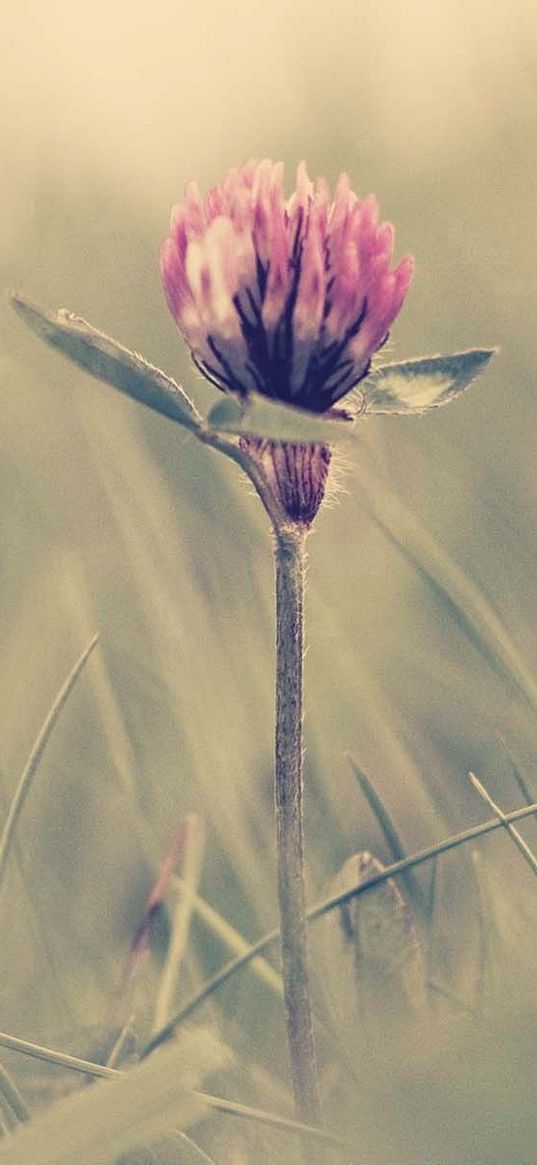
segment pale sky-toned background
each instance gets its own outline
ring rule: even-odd
[[[44,6],[7,0],[3,11],[2,136],[28,174],[48,158],[67,172],[93,166],[139,187],[140,198],[192,171],[204,179],[230,163],[230,154],[288,153],[297,143],[315,168],[326,165],[327,145],[341,137],[341,150],[332,164],[356,168],[381,152],[405,172],[410,163],[416,176],[441,165],[447,149],[457,159],[493,145],[500,130],[511,139],[531,117],[535,93],[536,12],[530,0],[493,4],[483,0],[450,4],[384,2],[375,6],[336,2],[330,5],[245,3],[185,5],[159,2],[142,6],[98,2],[89,10],[58,1]]]

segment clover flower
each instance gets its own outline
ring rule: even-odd
[[[201,198],[195,182],[188,185],[184,201],[173,209],[170,235],[162,247],[161,269],[168,305],[200,369],[220,387],[242,393],[252,390],[322,414],[366,376],[373,353],[385,342],[389,329],[402,304],[412,278],[413,260],[408,256],[392,271],[393,229],[389,223],[379,224],[375,198],[359,199],[351,189],[347,175],[340,176],[331,205],[326,181],[310,182],[303,162],[298,169],[296,191],[286,202],[282,189],[283,165],[267,160],[230,171],[223,183]]]
[[[161,272],[168,305],[198,367],[217,387],[243,395],[251,390],[316,413],[326,413],[368,373],[373,353],[383,345],[412,280],[413,260],[407,256],[392,271],[393,230],[389,223],[379,224],[375,198],[358,199],[344,173],[339,178],[332,203],[325,179],[310,182],[303,162],[298,166],[296,189],[287,201],[283,194],[283,164],[264,159],[230,171],[220,186],[213,187],[203,199],[195,183],[188,184],[183,202],[173,209],[170,234],[161,248]],[[262,461],[283,506],[290,518],[308,522],[321,501],[330,455],[325,446],[277,446],[277,442],[249,442],[250,451]]]

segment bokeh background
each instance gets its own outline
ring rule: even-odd
[[[474,768],[505,809],[523,801],[500,733],[533,791],[537,750],[537,502],[535,397],[536,15],[531,0],[351,3],[249,2],[132,5],[95,0],[90,9],[58,1],[4,0],[0,81],[1,282],[48,306],[72,309],[179,378],[202,407],[215,395],[192,368],[165,306],[159,282],[158,251],[172,205],[191,176],[204,188],[248,156],[284,158],[289,185],[298,161],[306,157],[311,174],[348,172],[358,193],[377,193],[384,216],[397,225],[398,254],[415,253],[416,282],[390,340],[390,359],[499,344],[494,364],[461,401],[421,418],[369,418],[310,539],[307,678],[307,806],[309,898],[314,901],[350,854],[366,848],[386,862],[391,855],[348,762],[349,751],[371,778],[410,852],[490,815],[466,780]],[[200,885],[205,899],[248,939],[259,936],[276,921],[271,788],[273,612],[271,548],[264,514],[234,466],[46,351],[1,303],[0,533],[0,765],[5,808],[40,724],[61,682],[95,630],[101,641],[59,722],[18,826],[18,852],[0,889],[0,1028],[84,1050],[84,1028],[105,1023],[155,870],[188,812],[200,814],[207,834]],[[233,1082],[236,1099],[263,1098],[251,1081],[282,1075],[283,1037],[277,1006],[246,971],[205,1010],[238,1053],[243,1078]],[[442,866],[446,889],[438,895],[444,954],[454,985],[475,934],[475,871],[460,850]],[[479,846],[511,919],[518,910],[531,919],[537,886],[507,837],[496,835]],[[195,918],[176,998],[178,1004],[230,951],[209,925]],[[452,1161],[446,1114],[432,1127],[422,1160]],[[496,1161],[494,1137],[480,1156],[479,1135],[465,1157],[458,1143],[452,1160]],[[512,1159],[530,1162],[531,1132]]]

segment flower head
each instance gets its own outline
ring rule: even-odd
[[[170,235],[162,246],[161,271],[168,304],[198,367],[221,388],[247,394],[250,389],[315,412],[325,412],[367,374],[373,353],[384,343],[412,280],[413,260],[407,256],[392,271],[393,230],[389,223],[379,224],[375,198],[358,199],[345,173],[340,177],[331,203],[326,181],[310,182],[303,162],[298,168],[296,188],[289,200],[283,196],[283,165],[264,159],[230,171],[220,186],[212,188],[203,199],[194,183],[189,184],[183,202],[173,209]]]

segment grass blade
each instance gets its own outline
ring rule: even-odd
[[[383,872],[345,892],[324,900],[308,910],[306,917],[311,922],[360,894],[365,893],[390,878],[399,876],[408,870],[432,860],[440,855],[505,826],[504,822],[495,818],[459,833],[387,867]],[[172,1036],[178,1026],[191,1016],[204,1001],[235,974],[279,938],[279,929],[275,928],[249,947],[248,951],[228,963],[199,989],[165,1026],[151,1038],[142,1051],[142,1056],[149,1055],[153,1050]],[[506,815],[506,822],[518,821],[537,814],[537,804],[534,804],[512,812]]]
[[[505,755],[507,761],[511,770],[512,775],[526,804],[530,805],[533,801],[533,796],[528,784],[523,773],[522,768],[502,732],[498,728],[496,731],[496,739]]]
[[[89,1076],[112,1080],[118,1073],[116,1069],[79,1058],[67,1053],[60,1052],[4,1032],[0,1032],[0,1045],[14,1051],[38,1060]]]
[[[187,1146],[192,1156],[203,1165],[216,1165],[216,1162],[195,1142],[186,1134],[180,1130],[174,1130],[174,1137],[184,1145]]]
[[[121,1062],[123,1054],[127,1050],[134,1031],[133,1027],[135,1017],[132,1013],[126,1020],[119,1032],[106,1061],[107,1067],[114,1068]]]
[[[19,1123],[25,1123],[29,1118],[30,1114],[27,1106],[19,1090],[4,1066],[0,1064],[0,1092],[4,1101]]]
[[[347,758],[360,787],[362,793],[378,823],[394,861],[399,861],[404,859],[408,856],[396,827],[393,822],[381,798],[366,773],[361,770],[353,756],[348,752]],[[425,897],[417,880],[411,868],[407,873],[402,875],[402,881],[408,901],[421,915],[425,913]]]
[[[136,930],[120,979],[116,994],[113,1014],[109,1022],[114,1023],[125,1002],[125,997],[134,974],[142,958],[149,949],[155,921],[160,912],[165,909],[165,896],[172,878],[175,866],[179,859],[188,837],[189,825],[187,820],[181,826],[160,866],[154,883],[147,898],[140,923]]]
[[[136,810],[136,822],[138,839],[148,865],[153,870],[161,860],[161,854],[153,832],[145,816],[139,812],[136,784],[131,774],[137,770],[128,731],[119,707],[116,694],[101,653],[98,653],[91,671],[91,680],[121,787]],[[251,944],[202,895],[196,893],[193,904],[197,917],[211,933],[215,935],[231,953],[238,955],[248,952]],[[64,556],[62,560],[62,580],[69,579],[69,602],[72,618],[78,620],[81,634],[85,634],[94,621],[94,615],[85,577],[78,563]],[[279,999],[284,994],[280,975],[266,959],[259,958],[252,961],[251,970]],[[179,874],[172,873],[171,886],[180,894],[189,894],[189,888]]]
[[[231,951],[239,958],[251,950],[251,943],[241,934],[203,897],[197,894],[194,899],[194,908],[198,917],[215,936]],[[271,992],[279,998],[283,998],[283,984],[279,974],[267,960],[261,957],[257,957],[252,960],[251,968],[261,982],[269,988]],[[175,875],[173,881],[180,893],[189,892],[182,877]]]
[[[494,801],[480,780],[473,772],[468,773],[469,779],[473,786],[479,794],[496,814],[522,855],[529,866],[533,873],[537,875],[537,858],[533,853],[518,830],[512,824],[502,809]]]
[[[11,848],[18,820],[35,774],[53,730],[64,706],[78,678],[97,643],[99,636],[95,635],[78,660],[62,686],[37,736],[11,802],[6,820],[0,838],[0,888]]]
[[[72,1165],[75,1161],[90,1165],[111,1165],[117,1158],[144,1143],[150,1142],[174,1125],[189,1127],[205,1114],[210,1104],[196,1088],[205,1074],[223,1066],[229,1056],[207,1031],[197,1030],[149,1060],[124,1073],[113,1073],[115,1079],[97,1083],[91,1089],[82,1089],[51,1106],[23,1128],[15,1132],[7,1145],[0,1147],[0,1162],[14,1165]]]
[[[157,994],[153,1030],[159,1030],[169,1017],[173,1005],[178,976],[187,942],[190,925],[194,909],[194,900],[200,877],[204,850],[204,832],[202,820],[196,814],[189,814],[185,822],[186,835],[183,853],[183,875],[185,891],[179,898],[173,918],[169,945]]]
[[[203,1105],[213,1110],[244,1119],[258,1122],[342,1147],[345,1143],[335,1134],[327,1130],[308,1125],[277,1114],[212,1095],[195,1089],[192,1094]],[[125,1072],[71,1056],[0,1032],[0,1044],[18,1052],[94,1077],[113,1081],[130,1079],[134,1075],[138,1076],[143,1067],[138,1066]],[[186,1063],[187,1057],[191,1052],[190,1044],[201,1039],[214,1048],[213,1059],[207,1062],[206,1070],[213,1071],[222,1066],[225,1058],[224,1049],[205,1031],[198,1030],[181,1041],[181,1059],[184,1063],[184,1071],[190,1075],[195,1071],[198,1061]],[[57,1158],[36,1156],[31,1165],[68,1165],[72,1165],[72,1161],[63,1156]],[[172,1058],[166,1069],[166,1073],[160,1072],[159,1079],[172,1071],[173,1052],[177,1058],[177,1044],[167,1049],[156,1058],[160,1068],[164,1057]],[[45,1114],[67,1106],[79,1096],[95,1096],[95,1088],[60,1102]],[[4,1158],[0,1150],[0,1163],[5,1159],[7,1165],[27,1165],[23,1157]],[[112,1158],[84,1157],[84,1165],[99,1165]],[[175,1089],[181,1088],[180,1072],[175,1083]],[[130,1143],[129,1147],[133,1147],[148,1135]],[[174,1081],[171,1084],[172,1094],[168,1102],[173,1103]],[[31,1124],[32,1129],[44,1118],[39,1118]],[[194,1120],[203,1114],[202,1110],[190,1119]],[[155,1133],[164,1131],[161,1122]],[[143,1089],[136,1088],[133,1092],[143,1094]],[[148,1108],[145,1098],[144,1109]]]
[[[345,1147],[345,1141],[337,1135],[328,1130],[299,1122],[262,1109],[255,1108],[208,1094],[203,1092],[203,1097],[214,1111],[218,1111],[250,1121],[266,1124],[270,1126],[328,1144],[339,1147]]]

